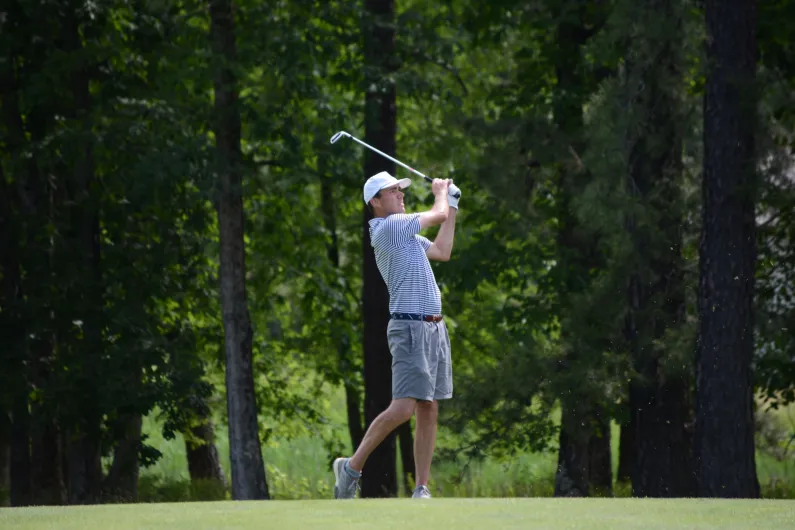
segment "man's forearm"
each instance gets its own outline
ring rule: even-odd
[[[442,223],[434,243],[445,256],[449,259],[452,252],[456,219],[457,209],[455,208],[449,208],[447,220]]]
[[[444,214],[449,217],[449,211],[452,211],[453,209],[449,207],[446,193],[441,193],[435,197],[435,201],[431,211],[433,211]]]

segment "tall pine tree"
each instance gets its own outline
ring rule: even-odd
[[[754,433],[752,359],[754,344],[753,304],[755,280],[756,241],[755,219],[756,181],[755,152],[756,100],[756,0],[706,0],[707,53],[707,70],[704,109],[703,231],[700,246],[699,319],[697,362],[695,452],[699,497],[758,497],[760,493],[754,455]]]

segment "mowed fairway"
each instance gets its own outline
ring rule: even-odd
[[[112,505],[69,507],[0,508],[0,528],[13,530],[154,529],[181,530],[238,529],[255,530],[271,528],[280,530],[318,528],[333,530],[430,528],[436,530],[484,530],[537,528],[594,529],[795,529],[795,501],[751,500],[708,500],[694,499],[672,500],[644,499],[437,499],[422,501],[408,499],[337,501],[290,501]]]

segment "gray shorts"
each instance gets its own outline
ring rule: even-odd
[[[388,343],[392,357],[392,399],[410,398],[427,401],[450,399],[453,393],[452,370],[450,343],[446,326],[443,320],[437,323],[421,321],[391,319],[388,325],[387,332]]]

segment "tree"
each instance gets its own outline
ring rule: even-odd
[[[631,419],[626,429],[631,431],[633,461],[630,471],[633,495],[643,497],[684,497],[694,495],[692,450],[690,382],[691,358],[678,353],[676,336],[685,335],[685,292],[682,253],[684,220],[683,169],[682,157],[686,120],[682,107],[683,75],[682,43],[684,39],[684,17],[679,2],[651,0],[630,7],[630,18],[638,23],[630,35],[632,45],[627,58],[621,98],[629,116],[625,134],[628,139],[626,192],[630,199],[625,216],[628,245],[620,260],[628,268],[618,267],[628,277],[626,322],[624,331],[633,369],[628,391]]]
[[[10,154],[11,161],[20,159],[15,154],[21,152],[24,134],[19,106],[18,79],[14,72],[17,61],[15,56],[24,45],[10,27],[19,15],[19,6],[15,4],[7,19],[3,19],[3,51],[6,59],[0,66],[0,92],[2,116],[0,143],[4,155],[0,169],[0,229],[2,233],[0,271],[2,278],[0,294],[0,321],[4,334],[4,362],[5,366],[0,404],[2,428],[0,432],[3,462],[0,468],[7,472],[7,482],[9,501],[13,507],[31,503],[31,468],[29,442],[28,378],[25,370],[28,353],[28,346],[25,340],[25,319],[22,306],[23,296],[21,272],[22,268],[18,236],[22,232],[18,222],[22,203],[17,182],[32,165],[11,164],[11,175],[4,170],[6,153]]]
[[[203,480],[212,481],[222,487],[226,487],[226,480],[215,442],[215,429],[210,415],[211,411],[206,401],[199,396],[195,396],[190,400],[193,407],[196,418],[190,429],[184,433],[189,474],[192,482]]]
[[[567,383],[560,393],[561,413],[558,460],[555,488],[555,496],[587,496],[597,491],[608,495],[612,490],[612,476],[610,455],[609,416],[597,389],[574,383],[571,373],[582,374],[595,362],[597,348],[582,338],[574,319],[562,315],[564,321],[561,332],[565,350],[560,369],[570,373],[562,376]],[[575,152],[583,152],[585,145],[583,137],[583,107],[588,91],[593,85],[583,60],[583,47],[603,23],[604,12],[593,13],[585,2],[571,2],[558,13],[561,20],[554,31],[558,52],[552,54],[558,91],[553,104],[555,123],[563,139],[562,143]],[[574,198],[583,185],[587,172],[571,164],[559,164],[556,214],[560,227],[557,234],[559,279],[558,294],[565,314],[571,314],[584,287],[589,284],[588,274],[600,265],[593,239],[589,238],[572,210]]]
[[[258,430],[252,362],[252,328],[247,305],[243,197],[243,171],[241,148],[241,123],[234,69],[236,50],[233,7],[231,0],[209,0],[212,46],[214,54],[215,132],[220,180],[220,194],[218,202],[218,215],[220,235],[220,267],[221,301],[225,334],[227,405],[228,410],[232,491],[233,498],[238,500],[269,499]]]
[[[699,316],[696,393],[695,456],[699,496],[716,497],[758,497],[760,493],[754,457],[754,421],[752,395],[753,387],[751,363],[754,345],[754,325],[753,310],[756,250],[755,231],[756,173],[755,161],[756,89],[754,85],[756,64],[756,0],[707,0],[705,4],[707,35],[707,71],[704,104],[704,124],[703,229],[700,245]]]
[[[395,49],[395,9],[393,0],[365,0],[365,17],[362,30],[365,57],[363,85],[365,89],[365,142],[386,153],[396,153],[396,90],[394,75],[397,69]],[[364,323],[363,349],[364,353],[364,384],[365,388],[364,411],[366,428],[391,403],[391,357],[386,334],[389,317],[388,303],[389,299],[386,285],[377,267],[369,235],[369,221],[373,217],[363,205],[362,243],[363,247],[363,282],[362,303]],[[362,492],[363,497],[392,497],[397,493],[395,432],[393,432],[373,451],[363,469]],[[365,154],[364,171],[365,179],[381,171],[387,171],[394,175],[395,164],[367,150]]]
[[[73,344],[73,354],[83,356],[77,363],[79,381],[85,385],[78,400],[81,410],[80,418],[71,433],[67,447],[68,477],[70,502],[94,502],[99,496],[103,476],[101,464],[102,449],[101,438],[103,408],[106,404],[99,393],[101,359],[105,345],[103,338],[104,318],[104,294],[100,229],[100,201],[94,145],[93,128],[94,99],[90,91],[90,82],[94,76],[94,63],[84,60],[78,62],[65,80],[70,89],[70,107],[66,114],[73,122],[76,129],[67,161],[74,175],[63,182],[72,193],[68,198],[70,220],[68,245],[75,254],[70,255],[76,274],[75,290],[71,294],[77,302],[76,318],[82,322],[84,333]],[[69,53],[79,56],[83,48],[81,30],[91,31],[69,1],[63,8],[62,42]]]

